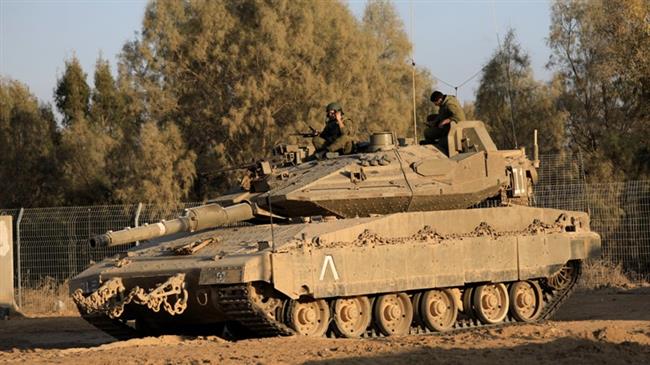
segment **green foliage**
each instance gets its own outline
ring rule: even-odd
[[[557,80],[562,89],[558,105],[568,112],[567,128],[570,134],[573,148],[582,150],[586,155],[586,170],[591,179],[597,180],[610,179],[641,178],[650,176],[650,166],[648,158],[648,139],[650,135],[650,30],[648,23],[650,4],[644,0],[633,0],[618,2],[595,0],[590,2],[562,0],[554,3],[552,9],[552,22],[549,43],[553,51],[551,66],[556,70]]]
[[[186,198],[194,177],[194,154],[187,151],[177,127],[173,125],[160,129],[157,125],[166,123],[155,113],[147,113],[144,108],[146,103],[138,92],[138,86],[122,79],[116,82],[111,74],[108,62],[100,57],[96,63],[94,88],[89,91],[90,98],[88,108],[63,108],[64,120],[61,141],[58,151],[62,181],[66,204],[82,205],[104,203],[123,203],[140,202],[155,203],[165,209],[174,207],[182,200]],[[75,84],[86,85],[85,74],[77,62],[67,62],[64,77],[60,80],[55,97],[59,100],[78,100],[78,87],[70,87],[69,79],[77,80]]]
[[[134,201],[150,203],[167,203],[163,208],[168,208],[178,204],[186,197],[195,176],[194,163],[196,158],[195,154],[185,148],[180,132],[174,124],[169,124],[164,128],[160,128],[153,122],[148,122],[142,125],[140,133],[140,143],[129,152],[129,157],[122,169],[123,177],[114,188],[115,198],[119,201]]]
[[[540,153],[556,153],[562,149],[565,143],[564,126],[566,115],[556,108],[555,101],[558,95],[557,86],[552,83],[547,85],[534,80],[529,57],[516,41],[515,31],[510,30],[505,37],[503,45],[495,53],[483,69],[483,75],[476,95],[475,112],[478,119],[484,120],[491,130],[493,139],[499,148],[515,148],[515,146],[528,146],[531,152],[534,129],[538,130]]]
[[[89,122],[83,115],[77,114],[71,121],[71,125],[63,130],[60,151],[63,178],[65,183],[66,197],[66,203],[74,205],[86,205],[96,203],[106,203],[110,201],[111,182],[108,175],[107,166],[107,157],[111,150],[117,146],[117,142],[103,131],[99,126]]]
[[[362,27],[366,33],[373,57],[365,61],[366,66],[372,67],[368,72],[371,95],[368,107],[369,118],[365,125],[364,132],[391,130],[402,136],[412,136],[413,115],[413,97],[415,92],[417,120],[421,122],[419,129],[421,136],[424,129],[424,123],[431,107],[429,98],[434,82],[429,72],[421,68],[413,68],[411,56],[412,46],[404,29],[403,24],[393,5],[387,0],[370,1],[364,12]],[[413,86],[413,75],[416,79]]]
[[[19,82],[0,78],[0,157],[0,180],[3,186],[0,190],[0,207],[11,208],[25,206],[35,206],[54,205],[62,203],[61,184],[58,178],[56,150],[56,146],[59,136],[57,132],[54,117],[49,106],[39,106],[35,97],[29,92],[28,88]]]
[[[86,81],[86,75],[83,71],[78,59],[74,56],[72,59],[65,62],[65,70],[63,75],[57,81],[57,85],[54,94],[55,103],[59,111],[63,116],[63,126],[69,126],[75,116],[79,115],[86,116],[89,110],[90,89]]]
[[[123,96],[118,89],[115,81],[111,73],[108,61],[100,57],[97,61],[94,76],[94,88],[91,94],[91,102],[89,116],[90,121],[112,136],[119,136],[120,131],[124,129],[126,124],[125,101]]]
[[[233,2],[196,1],[180,2],[154,1],[147,6],[141,37],[124,46],[119,84],[129,85],[128,93],[139,105],[134,108],[137,120],[151,119],[178,123],[186,144],[197,154],[196,169],[204,174],[264,157],[275,143],[288,140],[288,133],[307,130],[309,125],[321,129],[324,123],[324,105],[337,100],[359,128],[359,139],[365,139],[368,131],[395,130],[404,135],[412,123],[411,68],[408,58],[410,47],[394,9],[386,2],[370,3],[363,25],[356,20],[344,4],[337,1],[248,1]],[[209,197],[225,187],[223,176],[200,174],[194,186],[195,198]],[[422,70],[417,71],[418,100],[422,99],[432,84],[431,78]]]

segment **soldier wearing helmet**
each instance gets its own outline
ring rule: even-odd
[[[434,91],[430,99],[438,110],[438,114],[432,114],[427,117],[427,126],[424,131],[425,143],[431,144],[438,143],[443,149],[447,150],[447,136],[451,127],[452,122],[456,123],[465,120],[465,114],[457,98],[453,96],[444,94],[439,91]]]
[[[336,102],[332,102],[326,106],[326,124],[323,130],[318,136],[314,137],[312,141],[316,149],[317,153],[330,152],[337,152],[341,154],[348,154],[352,153],[354,148],[353,131],[353,124],[350,118],[344,117],[344,113],[340,104]]]

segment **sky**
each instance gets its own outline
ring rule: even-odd
[[[117,65],[117,57],[125,42],[134,38],[140,28],[146,1],[136,0],[19,0],[0,0],[0,75],[23,82],[42,101],[51,103],[57,78],[61,76],[66,60],[76,55],[88,77],[88,82],[92,84],[92,74],[99,54],[109,61],[114,73]],[[444,93],[455,94],[454,86],[458,86],[478,72],[498,47],[498,39],[502,39],[509,28],[515,29],[519,43],[529,53],[535,77],[541,80],[550,79],[550,73],[545,67],[551,52],[546,44],[550,22],[550,6],[547,1],[503,0],[476,1],[411,0],[394,2],[414,45],[414,59],[417,65],[427,68],[438,80],[437,87]],[[458,89],[458,96],[462,102],[474,100],[480,74]],[[366,0],[347,0],[348,5],[355,16],[362,17]]]

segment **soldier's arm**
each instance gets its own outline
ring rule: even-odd
[[[443,108],[439,106],[434,106],[433,117],[433,121],[432,126],[436,126],[445,119],[445,113]]]
[[[459,104],[459,103],[455,101],[448,104],[449,111],[451,112],[451,116],[449,118],[451,121],[458,122],[465,120],[465,117],[464,112],[462,108]]]

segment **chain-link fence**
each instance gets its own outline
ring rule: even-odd
[[[585,177],[583,168],[582,155],[579,153],[564,152],[557,154],[544,154],[540,155],[540,166],[538,169],[539,180],[536,187],[544,187],[584,183]]]
[[[650,181],[635,181],[586,184],[585,180],[581,154],[564,153],[555,155],[542,155],[541,165],[538,170],[539,180],[535,190],[535,202],[536,206],[589,212],[591,220],[591,229],[601,234],[603,245],[603,258],[613,264],[620,264],[631,280],[638,282],[650,280]]]
[[[43,208],[0,210],[0,213],[14,216],[15,283],[17,290],[17,301],[20,306],[25,298],[24,292],[41,286],[45,282],[61,283],[80,272],[91,263],[102,259],[124,249],[124,246],[116,248],[89,248],[86,241],[89,237],[111,230],[116,230],[177,217],[183,209],[198,205],[198,203],[187,203],[177,209],[162,209],[158,206],[141,204],[82,207]],[[650,181],[637,181],[620,183],[585,184],[580,155],[570,154],[542,155],[538,184],[535,191],[535,206],[584,211],[591,213],[591,227],[603,237],[603,258],[615,264],[621,264],[633,281],[650,280]]]
[[[13,216],[14,240],[14,284],[16,288],[16,301],[21,308],[26,291],[36,289],[54,283],[61,283],[82,271],[92,262],[96,262],[133,246],[90,248],[87,242],[90,237],[111,230],[133,227],[166,219],[176,218],[184,209],[198,205],[200,203],[186,203],[175,209],[164,208],[149,204],[113,205],[101,206],[18,209],[0,210],[0,214]]]

